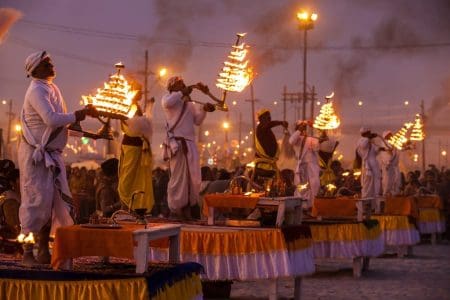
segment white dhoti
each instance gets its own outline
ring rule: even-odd
[[[295,173],[294,183],[297,187],[295,193],[295,195],[308,200],[307,207],[312,207],[313,205],[315,196],[318,194],[320,187],[320,168],[318,164],[310,163],[301,163],[298,167]]]
[[[181,145],[175,155],[171,157],[169,165],[170,165],[170,171],[171,175],[168,184],[168,206],[171,211],[176,211],[188,206],[192,206],[198,203],[200,194],[201,176],[199,165],[199,156],[196,147],[195,142],[190,141],[186,141],[187,153],[184,153],[183,148]]]
[[[22,201],[19,211],[19,216],[22,228],[22,233],[27,234],[30,232],[39,232],[44,225],[46,225],[51,217],[51,234],[54,234],[57,227],[71,225],[74,223],[71,214],[73,208],[71,196],[66,177],[66,172],[61,153],[56,151],[50,153],[51,158],[56,165],[47,169],[44,159],[42,162],[35,163],[32,157],[35,148],[22,141],[19,148],[18,158],[19,158],[21,197],[24,201]]]

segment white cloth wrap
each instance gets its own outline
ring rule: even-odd
[[[295,171],[294,184],[298,186],[308,183],[308,186],[300,191],[297,187],[295,191],[295,195],[308,200],[307,206],[312,208],[315,197],[319,191],[320,187],[320,167],[318,158],[319,144],[318,140],[315,138],[303,136],[298,130],[290,136],[289,143],[294,146],[298,160],[297,166]],[[301,145],[306,137],[303,148],[301,150]]]
[[[72,205],[65,201],[70,199],[71,195],[67,181],[66,173],[61,153],[67,141],[67,130],[65,126],[52,141],[48,142],[51,134],[56,128],[66,125],[75,121],[75,116],[71,113],[67,114],[65,104],[60,92],[56,85],[48,81],[33,79],[26,93],[21,115],[22,130],[24,139],[20,143],[18,156],[21,175],[20,180],[22,202],[19,211],[19,215],[23,233],[37,232],[51,219],[52,225],[51,234],[55,233],[56,227],[74,224],[70,214]]]
[[[361,195],[362,198],[373,198],[379,196],[380,192],[381,184],[381,171],[377,159],[377,155],[379,151],[379,147],[371,142],[369,138],[361,137],[357,144],[357,153],[361,156],[362,160],[361,180],[361,184],[362,188]]]
[[[49,56],[45,51],[39,51],[34,53],[33,53],[28,56],[25,61],[25,68],[27,75],[31,76],[31,74],[35,68],[39,65],[39,63]]]
[[[166,142],[170,147],[172,152],[169,161],[171,176],[168,185],[168,205],[171,211],[176,211],[188,205],[192,206],[198,203],[201,181],[201,177],[199,156],[195,139],[195,129],[194,125],[200,125],[206,117],[206,112],[200,107],[196,107],[194,103],[188,102],[181,118],[176,127],[172,132],[168,132],[168,138]],[[167,129],[171,129],[181,114],[184,100],[182,92],[173,92],[162,97],[162,105],[168,127]],[[186,156],[181,149],[181,142],[176,140],[176,138],[185,138],[187,149]]]

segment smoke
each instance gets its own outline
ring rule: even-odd
[[[429,108],[426,113],[427,117],[427,122],[431,127],[442,126],[447,127],[447,133],[450,126],[450,121],[448,117],[450,113],[450,76],[442,83],[442,87],[441,94],[438,96],[434,97]]]
[[[334,67],[333,80],[337,96],[336,99],[355,98],[359,93],[358,84],[367,74],[369,60],[373,63],[378,59],[390,55],[401,55],[401,59],[409,55],[419,55],[434,50],[427,48],[414,47],[437,38],[450,36],[450,1],[435,0],[425,3],[418,1],[393,1],[385,2],[361,1],[358,5],[363,5],[365,9],[382,10],[382,13],[391,12],[393,13],[380,21],[370,32],[368,36],[354,36],[350,56],[336,56],[336,63]],[[363,45],[369,45],[372,49],[359,49]],[[432,33],[435,37],[431,37]]]
[[[140,41],[140,49],[144,48],[149,50],[149,62],[150,70],[155,70],[161,65],[170,65],[173,72],[180,72],[184,70],[193,52],[193,47],[189,41],[196,40],[192,34],[189,27],[193,20],[213,15],[215,12],[215,6],[211,5],[207,0],[186,0],[182,1],[172,0],[158,0],[154,2],[155,15],[159,16],[154,32],[150,38],[142,38]],[[144,65],[141,59],[139,65]],[[142,57],[142,53],[138,54]]]
[[[11,8],[0,8],[0,43],[1,45],[3,41],[11,27],[16,21],[22,17],[22,13],[19,11],[15,9]]]

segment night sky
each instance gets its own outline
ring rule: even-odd
[[[143,82],[144,52],[148,48],[151,71],[166,65],[171,75],[181,74],[189,85],[201,81],[208,84],[214,94],[220,96],[220,91],[215,86],[215,79],[234,41],[236,32],[247,32],[245,40],[251,47],[251,63],[258,74],[253,80],[257,110],[263,107],[271,108],[274,119],[283,119],[281,96],[284,85],[291,92],[302,92],[303,70],[302,32],[298,28],[296,12],[303,8],[319,14],[314,30],[308,31],[308,55],[307,84],[316,89],[318,102],[334,90],[336,105],[343,125],[337,133],[342,141],[339,149],[344,155],[344,161],[351,161],[360,125],[368,126],[380,134],[384,130],[397,131],[404,122],[411,121],[419,110],[420,100],[424,100],[427,117],[428,152],[431,162],[438,163],[438,153],[445,148],[449,153],[450,124],[450,2],[445,0],[383,0],[379,1],[357,0],[288,1],[250,0],[215,1],[211,0],[136,0],[130,1],[108,0],[55,1],[46,0],[32,1],[0,0],[0,7],[11,7],[23,12],[23,17],[13,26],[0,44],[0,99],[13,99],[15,113],[19,112],[28,83],[24,70],[24,59],[31,53],[38,50],[49,50],[56,67],[57,75],[55,82],[59,85],[70,110],[78,109],[81,95],[92,93],[114,72],[114,63],[121,61],[126,65],[126,75]],[[250,103],[243,100],[250,98],[250,88],[240,93],[230,93],[228,99],[232,124],[231,140],[237,138],[237,120],[240,111],[243,119],[243,136],[251,130]],[[154,150],[159,157],[159,145],[164,135],[164,123],[159,99],[164,91],[165,79],[157,82],[154,76],[149,76],[150,95],[156,96]],[[203,129],[209,129],[213,134],[208,139],[222,143],[224,134],[219,124],[225,119],[225,112],[214,112],[208,116]],[[288,104],[287,120],[292,124],[296,118],[296,105]],[[209,99],[197,91],[192,97],[205,102]],[[91,121],[86,127],[98,128],[98,123]],[[0,125],[6,129],[6,117],[0,119]],[[2,116],[8,109],[0,106]],[[281,129],[274,132],[281,138]],[[230,105],[233,100],[238,101],[236,106]]]

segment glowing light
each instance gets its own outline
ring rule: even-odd
[[[413,160],[414,162],[418,162],[418,159],[419,155],[418,154],[414,154],[413,156]]]
[[[204,132],[205,137],[206,136],[209,136],[210,134],[210,132],[208,130]]]
[[[304,183],[306,184],[301,184],[297,185],[297,189],[300,191],[304,190],[308,188],[309,183]]]
[[[356,177],[359,177],[361,175],[361,171],[357,171],[352,174]]]
[[[234,99],[234,101],[232,101],[232,105],[235,105],[233,106],[237,105],[237,103]]]
[[[17,236],[17,240],[19,243],[34,244],[35,242],[34,236],[32,232],[31,232],[27,235],[26,235],[22,233]]]
[[[89,104],[94,105],[101,116],[110,117],[121,119],[125,119],[134,116],[137,109],[136,105],[133,103],[133,99],[138,91],[133,89],[124,76],[119,73],[124,67],[122,63],[119,63],[114,66],[116,66],[117,72],[109,77],[109,81],[104,83],[103,89],[97,89],[97,92],[95,96],[87,95],[89,96],[82,96],[84,106]]]
[[[407,100],[405,100],[404,103],[405,106],[408,106],[409,105],[409,101]]]
[[[167,73],[167,71],[168,73],[167,68],[164,68],[164,67],[160,69],[159,72],[159,77],[164,77]]]
[[[7,104],[7,101],[6,100],[2,100],[2,104],[5,105]]]
[[[15,127],[15,131],[19,133],[21,132],[22,128],[20,124],[16,124]]]
[[[447,154],[448,153],[444,150],[442,150],[441,154],[442,156],[446,156]]]
[[[362,106],[363,105],[363,101],[358,101],[358,106]]]
[[[318,129],[325,130],[330,130],[338,128],[340,124],[340,121],[338,117],[335,113],[332,103],[333,102],[328,102],[334,94],[333,92],[331,95],[326,97],[326,99],[327,103],[326,103],[321,107],[319,115],[317,116],[313,125],[313,127]]]
[[[232,50],[228,58],[229,60],[224,62],[224,66],[219,74],[216,85],[217,87],[226,91],[241,92],[244,88],[250,84],[252,77],[252,70],[248,65],[250,60],[246,59],[248,51],[248,46],[244,43],[239,43],[242,38],[247,34],[244,33],[238,33],[237,36],[238,36],[236,44],[232,46]]]
[[[342,175],[343,176],[345,177],[349,176],[350,172],[346,171],[347,172],[343,172]]]
[[[278,105],[276,104],[279,102],[275,101],[273,103],[274,105]]]
[[[332,191],[336,189],[337,188],[334,184],[330,183],[331,184],[327,184],[326,187],[327,191]]]
[[[222,125],[222,127],[226,130],[230,128],[230,126],[229,122],[225,121],[224,121]]]
[[[424,131],[424,127],[422,119],[420,114],[416,114],[414,123],[411,134],[410,139],[413,141],[420,141],[424,140],[425,136]]]
[[[413,124],[411,123],[405,123],[403,127],[388,140],[388,143],[392,145],[399,150],[402,150],[405,145],[408,141],[408,139],[406,136],[407,133],[409,129]]]
[[[320,103],[322,102],[318,101],[316,102],[317,106],[320,106],[322,104]]]
[[[83,145],[87,145],[89,142],[89,138],[85,137],[81,137],[81,142]]]

